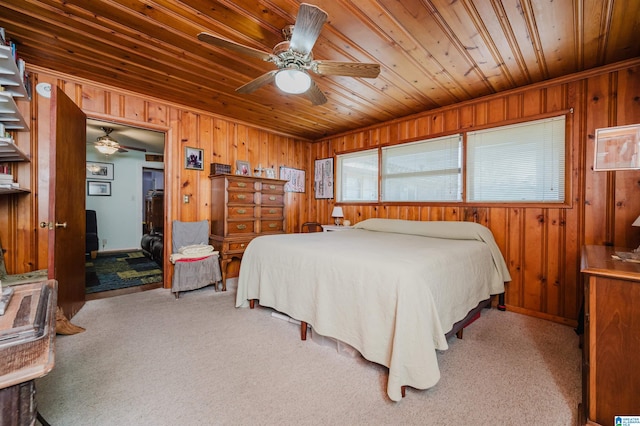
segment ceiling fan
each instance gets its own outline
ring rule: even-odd
[[[146,152],[146,149],[128,146],[120,145],[114,138],[110,136],[114,129],[106,127],[101,127],[101,130],[105,132],[105,135],[98,137],[94,145],[98,151],[106,155],[110,155],[116,152],[128,152],[128,150],[135,150],[139,151]]]
[[[275,82],[276,86],[288,94],[303,94],[315,105],[322,105],[328,100],[309,75],[309,71],[321,75],[331,75],[370,78],[376,78],[380,71],[380,65],[375,63],[341,62],[335,61],[313,60],[312,49],[328,16],[323,10],[310,4],[302,3],[299,9],[295,25],[286,26],[282,31],[286,40],[277,44],[270,53],[239,44],[232,41],[203,32],[198,34],[198,40],[235,52],[274,63],[278,69],[268,72],[240,87],[236,91],[243,94],[248,94],[267,84]]]

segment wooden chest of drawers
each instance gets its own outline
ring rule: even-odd
[[[597,246],[583,246],[581,271],[587,278],[585,285],[585,329],[583,349],[583,399],[579,412],[579,424],[614,426],[616,416],[636,416],[640,414],[640,320],[640,264],[612,259],[612,255],[617,251],[629,251],[629,249],[617,249],[613,247]]]
[[[233,259],[241,260],[245,248],[252,239],[259,235],[284,233],[286,228],[285,223],[285,199],[284,186],[286,181],[282,180],[234,175],[210,175],[212,192],[211,213],[211,229],[210,242],[220,254],[223,283],[223,289],[226,289],[227,267]]]

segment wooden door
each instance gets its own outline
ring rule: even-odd
[[[66,317],[71,319],[85,303],[85,236],[86,232],[85,201],[86,155],[86,116],[59,87],[52,91],[51,108],[50,177],[48,271],[49,278],[58,280],[58,304],[63,310]]]

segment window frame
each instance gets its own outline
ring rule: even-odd
[[[573,108],[535,115],[524,118],[505,120],[498,123],[493,123],[462,128],[445,132],[440,132],[424,136],[401,140],[395,143],[389,142],[381,144],[374,148],[370,147],[334,152],[336,163],[338,156],[357,152],[378,149],[378,200],[362,202],[354,201],[344,201],[339,199],[336,192],[336,205],[357,205],[377,207],[426,205],[438,207],[485,207],[544,208],[573,208],[572,183],[571,179],[573,162],[571,144],[573,129],[573,123],[571,119]],[[480,130],[536,121],[565,115],[564,201],[537,201],[527,201],[507,202],[503,201],[489,202],[473,202],[467,201],[467,133]],[[462,134],[462,201],[384,201],[380,199],[382,181],[380,175],[382,164],[381,151],[384,147],[453,135]],[[336,169],[336,184],[341,178]]]

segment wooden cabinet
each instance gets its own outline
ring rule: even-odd
[[[227,267],[233,259],[241,260],[244,251],[251,240],[259,235],[285,233],[285,203],[284,186],[286,181],[282,180],[234,175],[216,175],[210,177],[212,193],[211,210],[211,229],[210,242],[220,254],[223,283],[223,290],[226,290]]]
[[[164,190],[149,190],[145,197],[145,206],[144,229],[144,233],[163,233],[164,217]]]
[[[640,416],[640,263],[624,262],[611,258],[614,252],[630,250],[601,246],[584,246],[582,254],[582,265],[581,270],[587,279],[585,285],[585,338],[583,348],[583,398],[579,413],[583,423],[605,425],[614,425],[614,416]]]

